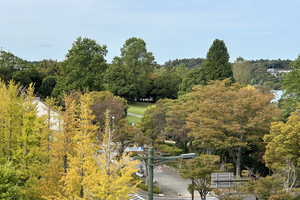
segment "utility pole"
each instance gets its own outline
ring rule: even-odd
[[[148,163],[144,164],[147,165],[149,167],[148,170],[148,200],[153,200],[153,167],[156,165],[175,160],[180,159],[193,159],[197,156],[196,155],[195,153],[183,154],[180,156],[163,157],[161,156],[154,156],[154,149],[153,147],[149,147],[148,152],[148,156],[137,157],[133,157],[134,160],[141,159],[148,159]]]

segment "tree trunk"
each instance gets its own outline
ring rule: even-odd
[[[241,170],[240,166],[241,164],[241,153],[242,149],[241,145],[238,149],[237,155],[236,166],[236,177],[239,178],[240,178]]]
[[[199,191],[201,198],[201,200],[206,200],[206,194],[202,192],[200,193]]]
[[[67,166],[68,168],[67,163],[67,158],[68,160],[67,155],[66,153],[63,158],[63,169],[64,173],[67,173]]]

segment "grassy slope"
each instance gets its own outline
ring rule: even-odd
[[[133,104],[129,104],[130,108],[128,109],[128,113],[131,113],[139,115],[143,115],[146,108],[150,105],[154,105],[153,103],[141,102],[136,102]],[[141,118],[127,115],[128,124],[136,123],[134,124],[136,124],[141,122]]]
[[[150,105],[154,105],[153,103],[141,102],[137,102],[133,104],[127,104],[131,107],[128,110],[129,113],[131,113],[139,115],[143,115],[146,108]]]

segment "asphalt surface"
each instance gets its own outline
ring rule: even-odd
[[[154,184],[158,187],[161,188],[162,194],[163,194],[168,197],[181,197],[179,196],[186,197],[190,197],[191,195],[187,190],[188,184],[190,184],[190,181],[185,179],[181,178],[178,172],[173,171],[167,168],[162,165],[162,170],[159,170],[162,172],[158,172],[157,167],[154,168],[154,178],[156,183]]]
[[[191,195],[187,190],[188,184],[191,182],[188,180],[186,180],[180,177],[179,173],[173,170],[166,168],[163,164],[161,172],[158,172],[157,167],[154,168],[154,178],[155,182],[154,185],[161,189],[162,193],[165,196],[159,196],[158,194],[154,194],[153,199],[156,200],[191,200]],[[147,192],[140,190],[138,195],[144,199],[148,199],[148,195]],[[194,200],[201,200],[200,195],[195,190],[194,196]],[[218,198],[209,196],[207,196],[207,200],[218,200]]]

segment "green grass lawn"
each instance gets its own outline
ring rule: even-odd
[[[141,116],[143,115],[146,108],[150,105],[154,105],[154,103],[142,102],[136,102],[133,104],[128,104],[130,107],[127,112],[129,113],[138,114],[136,115],[141,115]],[[141,123],[141,118],[128,115],[127,114],[127,118],[125,118],[129,121],[126,123],[130,124],[134,123],[136,124]]]
[[[131,107],[128,110],[129,113],[131,113],[139,115],[143,115],[146,108],[150,105],[154,105],[154,103],[142,102],[136,102],[133,104],[127,104]]]
[[[127,118],[127,123],[131,125],[133,123],[138,124],[136,123],[141,123],[141,118],[133,116],[127,115],[126,120]]]

